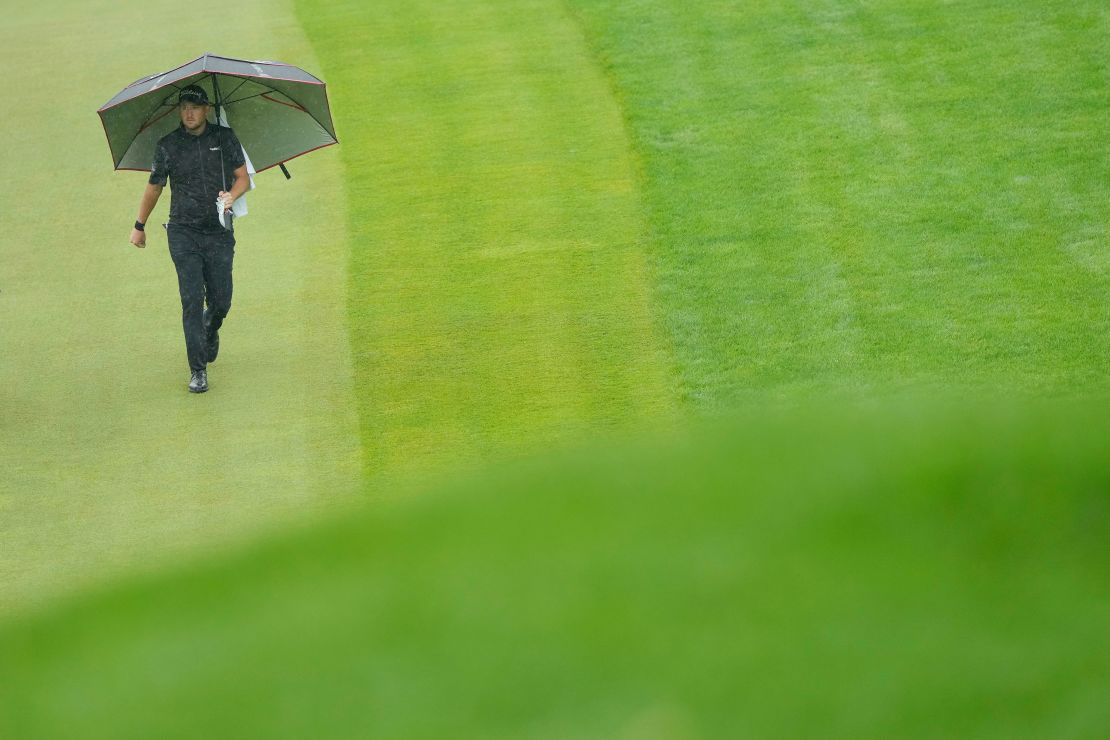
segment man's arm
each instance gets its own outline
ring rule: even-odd
[[[248,191],[250,186],[250,182],[246,165],[244,164],[235,169],[233,173],[235,180],[230,191],[227,192],[221,191],[218,196],[224,200],[225,211],[230,210],[234,201]]]
[[[142,197],[137,218],[137,222],[145,224],[157,203],[162,192],[164,186],[148,183]],[[131,232],[130,243],[137,247],[142,248],[146,246],[146,237],[145,232],[133,227]]]

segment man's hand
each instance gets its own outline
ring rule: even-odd
[[[146,236],[145,232],[138,229],[133,228],[130,237],[130,243],[136,247],[141,248],[145,248],[146,244]]]
[[[235,200],[235,197],[230,192],[220,191],[217,198],[223,203],[224,211],[226,212],[230,211]]]

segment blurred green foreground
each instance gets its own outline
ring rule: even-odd
[[[1110,656],[1104,640],[1110,619],[1110,466],[1104,448],[1110,425],[1102,411],[905,404],[881,412],[822,409],[739,420],[676,438],[603,445],[490,472],[305,528],[223,560],[121,587],[4,628],[0,641],[0,738],[163,738],[482,737],[486,738],[881,737],[1106,737],[1110,727]]]

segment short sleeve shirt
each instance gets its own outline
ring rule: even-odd
[[[182,125],[159,140],[156,146],[149,182],[155,185],[165,185],[168,179],[171,190],[170,224],[186,226],[203,231],[213,232],[222,231],[216,212],[216,198],[221,190],[229,190],[234,182],[234,170],[246,163],[242,147],[232,129],[208,123],[205,132],[197,136],[190,134]]]

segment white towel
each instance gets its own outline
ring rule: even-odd
[[[240,218],[248,214],[248,210],[244,192],[244,195],[236,199],[232,207],[232,212],[235,217]],[[250,159],[244,147],[241,145],[247,169],[250,184],[248,191],[255,189],[255,184],[253,176],[256,172]],[[219,123],[223,126],[230,128],[226,113],[226,107],[221,107]]]

